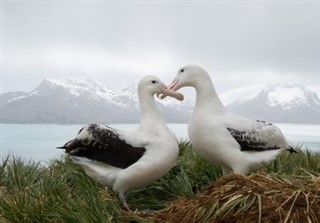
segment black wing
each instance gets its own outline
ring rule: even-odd
[[[139,147],[135,147],[129,144],[123,140],[119,138],[119,134],[113,129],[107,126],[103,126],[95,124],[89,124],[80,130],[78,135],[75,139],[68,142],[62,147],[58,147],[64,149],[67,153],[73,156],[84,157],[89,159],[98,161],[114,166],[121,168],[126,168],[136,162],[142,157],[146,150],[144,146]]]
[[[247,130],[247,131],[242,130],[238,130],[230,127],[226,127],[229,132],[239,144],[241,147],[241,151],[257,151],[276,150],[281,148],[268,141],[268,135],[270,135],[274,133],[272,131],[268,132],[266,132],[270,130],[264,130],[263,128]],[[271,126],[273,125],[264,121],[257,120],[261,127],[266,126]],[[261,136],[263,135],[264,137]]]

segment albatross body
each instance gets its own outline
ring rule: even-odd
[[[188,125],[188,134],[194,149],[204,158],[213,163],[222,166],[223,174],[227,174],[231,171],[242,174],[246,174],[259,168],[263,165],[275,159],[278,154],[283,150],[295,151],[289,145],[278,127],[264,121],[254,120],[228,113],[218,97],[214,88],[209,74],[202,67],[189,65],[184,67],[179,70],[177,76],[169,87],[175,91],[183,87],[188,86],[195,88],[196,92],[196,100],[193,113]]]
[[[156,94],[164,93],[181,100],[184,96],[167,88],[157,77],[151,76],[147,76],[139,82],[138,88],[138,92],[141,114],[141,119],[140,124],[135,131],[123,131],[114,129],[108,126],[93,124],[89,124],[81,129],[75,139],[68,142],[62,147],[72,158],[77,163],[83,166],[86,172],[89,176],[102,183],[113,187],[114,191],[118,192],[125,209],[130,210],[126,202],[125,192],[131,188],[143,185],[151,182],[163,176],[173,167],[178,156],[178,144],[176,139],[166,125],[163,117],[155,105],[154,96]]]

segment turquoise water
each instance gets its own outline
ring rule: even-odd
[[[62,151],[55,148],[58,146],[62,146],[66,142],[75,137],[79,129],[84,125],[63,125],[31,124],[0,124],[0,154],[1,158],[11,154],[21,157],[26,160],[44,161],[45,162],[63,155]],[[320,152],[320,125],[280,124],[282,123],[276,125],[281,129],[288,140],[293,145],[302,145],[304,149]],[[169,128],[173,131],[177,138],[182,139],[188,139],[187,132],[187,124],[168,124]],[[137,124],[118,124],[116,125],[109,125],[115,128],[120,129],[132,130],[136,128]]]

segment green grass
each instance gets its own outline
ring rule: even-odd
[[[0,215],[1,222],[80,222],[109,222],[120,213],[120,208],[117,200],[113,194],[91,180],[80,167],[74,164],[68,159],[54,161],[47,167],[40,166],[39,164],[32,162],[25,163],[21,159],[13,157],[2,164],[1,170],[4,169],[1,180]]]
[[[118,222],[126,216],[122,209],[117,195],[111,189],[97,183],[87,176],[81,167],[73,163],[67,157],[51,161],[48,165],[44,166],[34,162],[26,162],[17,157],[8,157],[2,160],[0,167],[0,222],[88,222]],[[127,201],[133,210],[151,209],[156,210],[166,208],[175,200],[182,197],[193,198],[197,193],[205,188],[221,176],[221,168],[211,164],[196,155],[189,143],[185,141],[180,141],[180,155],[175,167],[165,176],[149,185],[131,190],[128,195]],[[320,177],[320,153],[300,152],[296,154],[283,153],[278,159],[266,166],[262,171],[281,177],[285,176]],[[239,206],[242,211],[247,207],[243,204],[254,202],[251,197],[243,197],[229,204]],[[139,217],[137,221],[142,222],[149,222],[149,220]],[[217,207],[212,206],[211,212],[217,211]],[[209,215],[211,213],[202,213],[203,216]],[[199,210],[200,215],[202,210]]]

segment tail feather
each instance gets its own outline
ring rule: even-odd
[[[288,150],[291,154],[294,153],[298,153],[298,151],[291,146],[289,144],[287,147],[287,152]]]
[[[56,147],[56,149],[67,149],[67,147],[65,146],[59,146],[61,147]]]
[[[62,146],[58,147],[55,148],[60,149],[65,149],[66,154],[67,153],[69,153],[73,150],[79,147],[79,141],[76,139],[72,139],[74,140],[71,140],[66,143]]]

